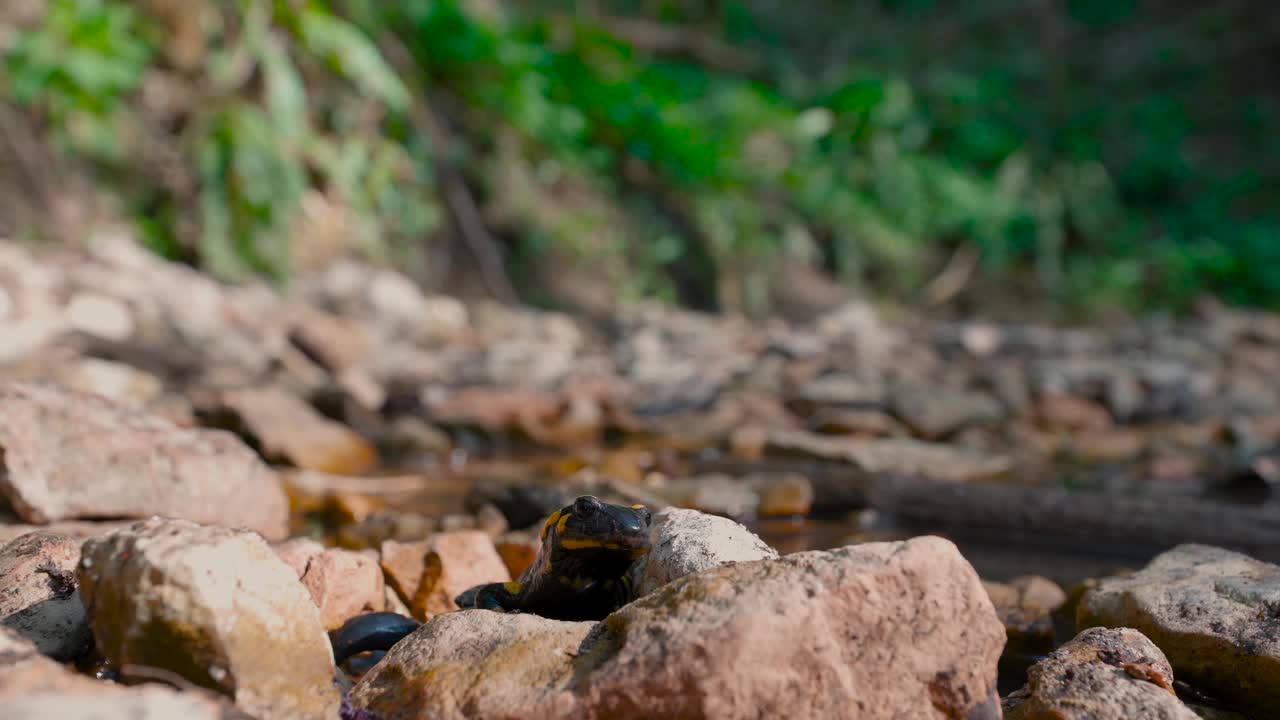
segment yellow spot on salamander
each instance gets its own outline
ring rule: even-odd
[[[559,519],[556,528],[558,534],[563,535],[566,530],[567,522],[571,514],[563,514]]]
[[[552,514],[544,524],[541,533],[541,539],[545,541],[550,528],[561,518],[561,511],[557,511]]]
[[[604,543],[598,540],[578,539],[562,539],[560,543],[561,547],[566,550],[573,550],[604,547]]]
[[[631,509],[645,509],[646,507],[645,505],[641,504],[631,505]]]
[[[523,589],[523,585],[519,582],[513,581],[503,583],[503,586],[506,591],[514,595],[521,593]]]

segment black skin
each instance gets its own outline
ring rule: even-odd
[[[651,514],[646,507],[607,504],[592,496],[582,496],[550,517],[543,526],[541,548],[533,564],[514,582],[479,585],[462,593],[454,600],[461,609],[481,608],[501,612],[526,612],[560,620],[600,620],[632,599],[630,582],[626,575],[633,562],[648,552]],[[414,620],[392,612],[369,613],[351,619],[331,637],[336,662],[340,664],[357,653],[374,650],[388,650],[420,625]]]
[[[551,515],[543,526],[541,548],[533,564],[514,582],[482,585],[467,590],[454,600],[460,608],[477,608],[505,612],[526,612],[560,620],[599,620],[631,600],[630,580],[625,575],[633,562],[648,551],[651,514],[646,507],[607,504],[592,496],[581,496],[570,505]]]
[[[391,612],[376,612],[353,617],[331,636],[331,643],[333,648],[335,663],[339,665],[352,656],[365,651],[389,650],[394,644],[418,628],[419,624],[415,619]]]

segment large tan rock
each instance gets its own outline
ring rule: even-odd
[[[930,537],[895,543],[872,544],[720,566],[676,580],[597,623],[577,623],[475,610],[439,615],[401,642],[352,690],[353,703],[389,718],[642,718],[665,717],[712,718],[999,718],[995,670],[1005,634],[974,570],[949,541]]]
[[[1032,667],[1028,673],[1028,684],[1004,700],[1005,720],[1197,720],[1198,716],[1177,698],[1173,689],[1174,674],[1166,658],[1152,642],[1136,630],[1093,628],[1085,631]]]
[[[0,492],[26,522],[41,523],[67,519],[172,516],[210,524],[247,527],[271,539],[282,539],[287,533],[287,500],[277,476],[239,439],[222,431],[180,428],[163,418],[122,408],[100,397],[37,383],[13,382],[0,385]]]
[[[1241,554],[1210,546],[1187,544],[1161,554],[1144,569],[1129,576],[1106,579],[1084,596],[1077,610],[1077,630],[1095,626],[1136,628],[1159,646],[1181,678],[1245,709],[1251,708],[1266,716],[1280,706],[1280,567]]]
[[[177,673],[194,683],[232,696],[240,708],[264,720],[292,718],[333,718],[339,698],[332,683],[335,670],[330,646],[315,605],[295,574],[259,536],[246,532],[155,518],[85,543],[78,573],[83,597],[99,651],[116,666],[139,665]]]
[[[637,596],[648,594],[670,581],[692,574],[730,563],[776,558],[779,553],[742,525],[729,519],[689,509],[667,508],[654,515],[650,533],[650,552],[634,564],[630,571]]]

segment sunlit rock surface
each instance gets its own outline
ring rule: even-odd
[[[126,409],[101,398],[40,383],[12,382],[0,385],[0,454],[0,491],[24,520],[38,523],[77,518],[171,516],[212,524],[247,527],[273,540],[286,536],[288,505],[278,477],[242,441],[222,431],[180,428],[160,417]]]
[[[294,572],[255,534],[175,520],[152,519],[85,543],[78,573],[82,596],[100,653],[117,666],[140,665],[175,672],[196,685],[216,689],[232,697],[240,708],[265,720],[334,718],[339,697],[333,685],[334,667],[332,652],[316,606]]]
[[[1077,628],[1097,626],[1135,628],[1151,639],[1165,654],[1180,678],[1245,708],[1266,714],[1280,707],[1280,567],[1235,552],[1202,545],[1182,545],[1159,556],[1144,569],[1131,575],[1106,579],[1084,596],[1077,612]]]
[[[898,543],[875,544],[725,565],[684,577],[627,606],[600,623],[554,621],[533,616],[473,610],[438,616],[396,646],[352,691],[353,702],[389,718],[639,718],[662,717],[751,718],[763,716],[821,718],[999,718],[999,701],[995,695],[996,667],[1005,634],[974,571],[949,542],[935,537]]]

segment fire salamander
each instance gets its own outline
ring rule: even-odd
[[[631,600],[630,581],[626,574],[631,563],[648,552],[650,511],[642,505],[628,507],[604,503],[592,496],[580,496],[574,503],[551,515],[541,529],[542,545],[534,563],[514,582],[481,585],[463,592],[454,600],[460,608],[479,608],[505,612],[526,612],[561,620],[599,620]]]
[[[633,599],[627,571],[633,562],[648,552],[651,512],[642,505],[629,506],[608,504],[592,496],[582,496],[547,519],[541,530],[542,545],[534,562],[517,581],[479,585],[461,593],[455,600],[460,609],[486,609],[501,612],[525,612],[561,620],[599,620]],[[418,627],[416,621],[391,613],[371,613],[350,619],[331,639],[338,664],[354,654],[369,650],[386,650]]]

